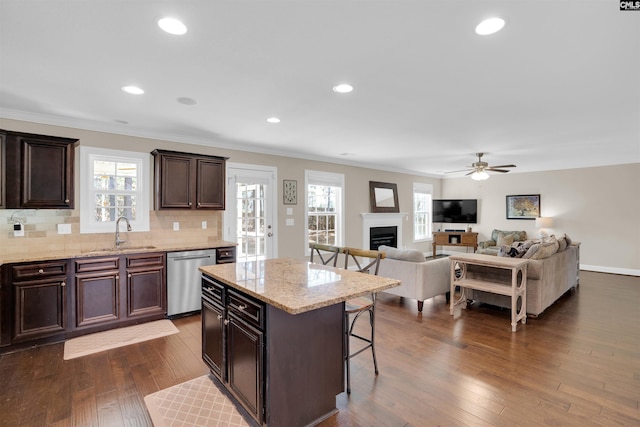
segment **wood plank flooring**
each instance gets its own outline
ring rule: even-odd
[[[365,352],[352,360],[352,394],[341,393],[337,398],[339,413],[322,423],[324,427],[343,426],[640,426],[640,278],[582,271],[580,288],[566,295],[537,319],[528,319],[526,325],[519,325],[516,333],[510,332],[510,311],[487,306],[471,307],[455,320],[450,316],[443,296],[426,301],[422,315],[418,313],[415,301],[381,293],[378,302],[376,343],[380,375],[374,376],[370,353]],[[0,356],[0,426],[150,426],[151,422],[143,401],[145,395],[208,373],[200,355],[200,316],[174,320],[181,333],[162,338],[68,361],[62,361],[63,344],[54,344]]]

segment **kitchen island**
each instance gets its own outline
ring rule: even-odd
[[[397,280],[291,259],[273,259],[200,267],[203,277],[203,358],[216,378],[259,424],[271,426],[299,426],[314,425],[337,412],[335,396],[344,391],[344,339],[343,318],[344,302],[349,299],[392,288],[401,283]]]

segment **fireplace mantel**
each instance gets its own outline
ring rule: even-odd
[[[397,226],[398,233],[397,240],[397,244],[398,248],[403,248],[402,238],[403,230],[403,220],[408,220],[408,212],[401,212],[399,213],[361,213],[363,228],[362,230],[363,240],[362,248],[369,249],[370,233],[370,228],[374,227]]]

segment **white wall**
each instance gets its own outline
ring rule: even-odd
[[[525,230],[529,236],[536,237],[538,233],[533,220],[506,220],[506,195],[541,194],[541,216],[553,218],[555,223],[552,232],[556,234],[566,233],[575,241],[581,242],[581,264],[583,269],[640,275],[640,191],[638,187],[640,172],[640,163],[625,165],[528,173],[509,173],[501,175],[492,175],[489,180],[476,182],[468,178],[446,179],[442,181],[442,198],[477,198],[479,202],[479,220],[473,231],[478,231],[480,240],[488,239],[493,228],[509,230]]]

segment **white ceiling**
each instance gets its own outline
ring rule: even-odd
[[[503,1],[463,0],[369,0],[139,1],[111,0],[0,0],[0,117],[239,149],[332,161],[421,174],[440,174],[470,165],[479,150],[490,165],[513,163],[518,166],[513,173],[640,162],[640,12],[620,11],[618,0],[513,0]],[[474,34],[475,24],[493,14],[505,18],[506,26],[500,33],[483,37]],[[172,36],[161,31],[154,22],[165,15],[177,16],[189,27],[186,36]],[[350,94],[336,95],[330,88],[340,82],[350,82],[356,89]],[[141,96],[127,95],[119,87],[136,83],[147,92]],[[176,102],[181,96],[195,99],[198,104],[190,106]],[[277,126],[264,120],[273,115],[283,120]]]

